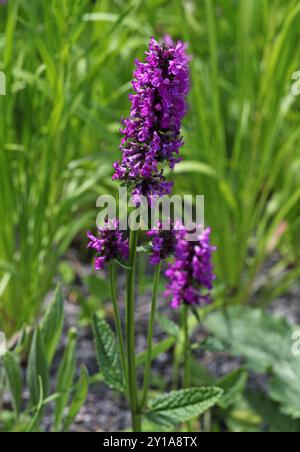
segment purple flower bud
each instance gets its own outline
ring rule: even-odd
[[[122,152],[122,160],[114,164],[115,173],[113,179],[120,180],[132,189],[134,195],[143,195],[149,198],[154,195],[160,196],[171,193],[172,184],[165,182],[163,172],[160,168],[162,164],[168,163],[171,169],[181,160],[178,156],[179,149],[183,144],[182,138],[180,134],[181,122],[187,110],[186,99],[189,89],[189,72],[188,65],[190,60],[186,53],[186,46],[180,41],[175,45],[170,37],[166,37],[164,43],[160,44],[153,38],[151,38],[144,63],[136,60],[135,80],[131,83],[135,92],[129,96],[131,107],[130,116],[122,122],[124,126],[121,132],[124,136],[120,148]]]
[[[182,303],[190,305],[194,305],[201,306],[210,302],[210,292],[212,289],[215,276],[213,272],[212,255],[216,248],[210,245],[210,229],[206,229],[199,237],[197,242],[189,242],[184,237],[178,240],[176,247],[175,261],[169,264],[168,268],[165,273],[169,281],[165,295],[171,298],[171,307],[178,308]]]
[[[128,258],[129,250],[128,239],[125,239],[122,232],[119,229],[119,222],[116,220],[109,220],[104,228],[98,229],[98,233],[96,238],[91,232],[86,233],[89,240],[87,247],[96,250],[97,256],[95,259],[95,270],[101,270],[104,268],[105,264],[115,259],[121,258],[127,260]]]

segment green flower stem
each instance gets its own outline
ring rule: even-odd
[[[135,351],[135,283],[136,263],[136,259],[138,239],[139,232],[131,230],[129,248],[129,267],[127,275],[127,289],[126,312],[126,329],[127,351],[128,381],[128,389],[131,413],[132,415],[132,427],[134,432],[141,432],[141,418],[138,407],[137,385]]]
[[[188,308],[185,304],[182,309],[183,309],[183,314],[182,319],[183,323],[184,341],[184,368],[183,387],[185,388],[189,388],[190,386],[190,344],[189,340],[188,321]]]
[[[184,329],[184,308],[182,307],[179,312],[179,320],[180,330],[178,339],[175,345],[174,352],[173,367],[172,380],[173,384],[172,385],[172,389],[175,390],[179,389],[180,385],[180,374],[181,366],[184,360],[184,353],[185,341],[184,334],[185,336]]]
[[[157,298],[158,288],[161,270],[161,262],[156,266],[153,283],[152,299],[150,317],[148,330],[147,349],[147,355],[145,367],[144,378],[144,383],[142,400],[141,405],[141,412],[144,408],[147,400],[151,370],[152,356],[152,348],[154,325],[155,317],[157,302]]]
[[[125,351],[123,335],[120,313],[117,298],[117,294],[116,271],[116,265],[113,261],[109,266],[109,279],[111,296],[114,312],[115,321],[117,336],[124,373],[126,385],[127,390],[128,388],[128,378],[127,365]]]
[[[191,387],[191,360],[190,362],[191,357],[190,340],[189,336],[188,321],[188,306],[184,305],[182,309],[182,326],[184,337],[184,367],[183,384],[183,388],[186,389]],[[187,425],[188,433],[192,431],[191,423],[187,421]]]

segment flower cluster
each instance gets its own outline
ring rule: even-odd
[[[209,292],[212,290],[212,286],[215,276],[213,272],[212,253],[217,249],[210,245],[210,229],[206,229],[199,237],[197,242],[188,242],[184,237],[178,240],[176,247],[175,261],[169,264],[166,274],[169,281],[165,295],[171,298],[171,307],[178,308],[182,303],[190,305],[202,305],[210,302]]]
[[[86,247],[94,249],[97,253],[97,256],[95,260],[95,270],[101,270],[104,268],[105,264],[115,259],[122,258],[128,260],[129,248],[128,239],[125,239],[122,232],[119,229],[119,224],[118,220],[111,220],[106,224],[104,228],[98,228],[98,234],[96,238],[91,232],[86,233],[90,241]]]
[[[150,263],[154,265],[158,264],[162,261],[175,254],[178,241],[183,238],[185,234],[185,230],[179,222],[174,223],[170,220],[168,224],[160,222],[157,227],[149,231],[147,235],[152,238],[151,246],[151,250]]]
[[[166,182],[163,171],[162,164],[167,162],[172,170],[180,158],[178,157],[179,149],[183,143],[180,133],[181,122],[186,112],[186,99],[189,89],[189,72],[188,68],[189,58],[186,53],[185,45],[180,41],[175,45],[168,36],[163,44],[159,44],[155,39],[151,38],[148,51],[144,62],[136,61],[135,79],[132,84],[135,92],[130,95],[131,109],[130,116],[123,121],[124,127],[121,131],[124,136],[120,148],[122,152],[122,160],[114,164],[115,173],[113,178],[122,181],[131,188],[134,195],[143,195],[149,198],[171,193],[172,183]]]

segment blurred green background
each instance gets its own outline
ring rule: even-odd
[[[107,0],[12,0],[0,5],[0,70],[6,74],[7,94],[0,98],[0,329],[10,334],[35,318],[48,291],[53,286],[59,260],[76,237],[84,237],[86,228],[94,226],[96,216],[95,201],[98,194],[117,191],[117,185],[111,181],[112,162],[119,157],[120,118],[129,112],[128,96],[135,57],[142,58],[150,36],[162,38],[165,33],[187,42],[192,56],[190,107],[184,125],[184,162],[177,167],[174,179],[177,193],[205,194],[206,222],[212,226],[218,250],[215,257],[217,275],[216,298],[219,304],[244,303],[266,305],[288,289],[299,278],[300,184],[300,98],[292,95],[292,74],[300,68],[300,3],[296,0],[154,0],[139,1]]]

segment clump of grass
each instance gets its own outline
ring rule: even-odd
[[[269,298],[283,290],[298,277],[299,237],[298,203],[300,195],[297,171],[299,163],[299,98],[291,96],[292,73],[299,69],[299,33],[300,9],[297,1],[251,0],[244,2],[221,0],[158,2],[153,0],[128,2],[61,0],[35,2],[29,6],[25,0],[15,0],[1,6],[0,69],[6,73],[7,95],[0,98],[1,121],[0,126],[0,328],[12,332],[35,314],[56,273],[56,263],[80,229],[85,229],[95,216],[94,205],[96,194],[111,190],[111,164],[118,154],[120,115],[126,111],[132,57],[141,55],[150,35],[159,37],[166,33],[189,42],[189,50],[192,55],[192,87],[189,116],[185,123],[186,150],[185,163],[177,167],[176,190],[206,195],[206,220],[218,233],[213,240],[218,243],[217,272],[226,300],[244,301],[249,299],[256,276],[268,256],[278,247],[284,256],[280,270],[283,277],[273,285]],[[292,263],[294,269],[286,274],[285,269]]]

